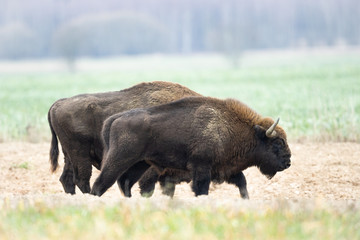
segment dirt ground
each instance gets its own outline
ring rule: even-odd
[[[277,173],[273,179],[269,180],[259,172],[258,168],[250,168],[244,171],[248,184],[248,189],[251,200],[258,201],[277,199],[289,200],[314,199],[339,200],[354,200],[359,203],[360,195],[360,144],[356,143],[289,143],[292,151],[292,166],[285,171]],[[49,143],[33,143],[19,142],[17,143],[0,143],[0,200],[24,198],[37,199],[47,196],[51,197],[52,201],[59,199],[67,199],[67,201],[76,201],[86,198],[98,198],[93,196],[83,194],[76,188],[77,194],[73,196],[65,194],[61,184],[58,180],[62,171],[63,161],[62,154],[59,160],[60,166],[56,173],[51,174],[49,160],[48,162]],[[218,200],[240,199],[238,189],[231,185],[222,184],[220,185],[211,185],[210,192],[211,201]],[[137,184],[133,188],[133,198],[124,200],[116,184],[101,197],[107,201],[129,201],[141,198]],[[182,201],[195,199],[189,185],[185,183],[177,186],[174,199]],[[152,199],[164,199],[158,185]],[[93,168],[92,183],[100,172]]]

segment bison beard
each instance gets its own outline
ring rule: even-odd
[[[142,83],[121,91],[91,94],[84,94],[56,101],[49,110],[48,115],[48,119],[52,137],[50,151],[50,160],[52,173],[57,169],[59,152],[58,145],[58,140],[60,141],[64,155],[65,164],[60,180],[66,193],[75,194],[75,185],[77,185],[83,193],[90,193],[90,186],[89,182],[92,170],[92,165],[100,169],[103,152],[103,147],[101,143],[101,130],[105,119],[116,113],[123,112],[134,108],[155,106],[161,104],[169,102],[188,96],[199,96],[201,95],[181,85],[167,82],[151,82],[149,83]],[[128,169],[124,175],[117,180],[120,188],[126,196],[131,196],[130,188],[140,177],[149,166],[146,162],[141,162]]]
[[[175,169],[189,172],[192,180],[192,189],[196,196],[208,193],[210,181],[221,182],[225,181],[237,185],[241,192],[245,184],[246,190],[246,180],[241,171],[254,165],[259,168],[261,172],[270,178],[274,176],[277,172],[289,168],[291,153],[286,141],[286,132],[269,118],[264,118],[241,102],[230,99],[224,100],[202,97],[189,97],[171,103],[144,109],[137,109],[114,115],[105,121],[102,132],[104,147],[104,156],[100,174],[93,186],[91,193],[100,197],[121,176],[130,168],[140,162],[144,161],[158,169]]]

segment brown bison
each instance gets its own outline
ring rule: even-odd
[[[191,172],[192,188],[196,196],[208,193],[210,181],[223,182],[223,181],[236,182],[240,187],[244,185],[242,170],[252,166],[258,167],[263,174],[271,178],[279,171],[286,169],[290,166],[291,153],[287,143],[285,131],[269,118],[264,118],[244,104],[232,99],[222,100],[205,97],[188,97],[174,102],[150,108],[136,109],[115,115],[106,120],[103,127],[104,156],[99,177],[95,181],[91,193],[100,197],[121,176],[129,169],[139,162],[144,161],[158,169],[177,169]]]
[[[58,166],[58,157],[59,153],[57,137],[61,144],[64,155],[65,164],[60,180],[66,193],[75,194],[75,183],[83,193],[90,193],[90,186],[89,182],[92,170],[92,165],[100,169],[103,152],[101,140],[101,131],[104,120],[113,114],[129,110],[135,108],[153,106],[173,101],[188,96],[199,96],[201,95],[181,85],[167,82],[151,82],[149,83],[142,83],[121,91],[91,94],[84,94],[59,100],[54,103],[49,110],[48,115],[48,119],[52,135],[50,154],[51,169],[54,173]],[[121,177],[118,181],[119,186],[126,196],[131,196],[130,190],[132,186],[149,166],[146,162],[140,162]]]

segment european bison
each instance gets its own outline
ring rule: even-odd
[[[106,120],[102,130],[104,145],[104,156],[101,168],[101,172],[94,184],[90,194],[101,196],[124,173],[136,163],[144,161],[159,169],[174,169],[190,171],[192,181],[192,189],[196,196],[208,193],[210,181],[222,182],[223,181],[234,182],[243,187],[242,170],[252,166],[258,167],[263,174],[271,178],[279,171],[286,169],[290,166],[291,153],[287,143],[285,131],[269,118],[264,118],[244,104],[236,100],[231,99],[223,100],[205,97],[189,97],[174,102],[150,108],[136,109],[115,115]]]
[[[75,183],[83,193],[90,193],[90,186],[89,182],[92,170],[92,165],[100,169],[103,152],[103,148],[101,142],[101,131],[104,120],[113,114],[136,108],[153,106],[173,101],[188,96],[199,96],[201,95],[181,85],[167,82],[151,82],[149,83],[142,83],[121,91],[91,94],[84,94],[59,100],[54,103],[49,110],[48,115],[48,119],[52,135],[50,154],[51,170],[54,172],[58,166],[58,157],[59,153],[57,137],[61,144],[64,155],[65,164],[60,180],[66,193],[75,194]],[[131,196],[130,188],[150,165],[142,161],[131,169],[118,180],[119,186],[126,196]]]

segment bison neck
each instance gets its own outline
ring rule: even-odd
[[[237,174],[248,168],[257,164],[253,161],[252,154],[256,144],[252,141],[244,141],[242,142],[238,139],[227,145],[229,149],[224,152],[233,154],[229,155],[222,155],[217,159],[213,165],[212,170],[212,181],[220,183],[227,180],[232,176]]]

